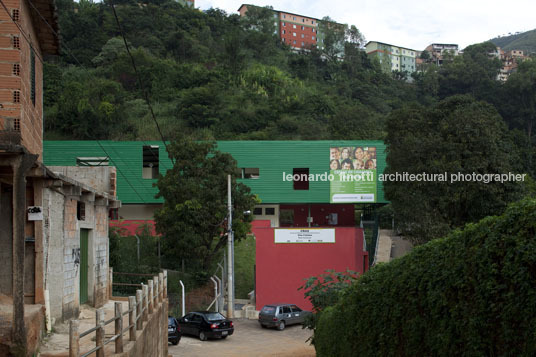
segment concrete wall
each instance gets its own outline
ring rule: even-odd
[[[75,196],[65,195],[63,193],[47,187],[43,192],[44,233],[43,238],[44,246],[43,263],[45,274],[45,288],[49,290],[51,305],[51,316],[58,321],[63,321],[78,316],[79,309],[80,275],[80,229],[89,229],[88,256],[88,290],[89,304],[96,307],[100,307],[107,301],[108,267],[108,207],[106,201],[96,200],[90,195]],[[85,220],[77,220],[77,205],[79,200],[85,204]]]
[[[115,178],[116,168],[111,166],[91,167],[65,166],[47,166],[51,171],[62,174],[77,181],[85,184],[100,192],[104,192],[108,193],[111,191],[115,191],[115,182],[111,183],[111,179]]]
[[[12,295],[12,224],[2,224],[0,231],[0,260],[3,266],[0,270],[0,294],[8,295]],[[12,193],[9,186],[0,183],[0,222],[10,222],[12,219]]]
[[[274,228],[254,226],[252,230],[256,238],[256,309],[260,310],[265,304],[282,303],[295,303],[303,309],[311,309],[312,305],[304,296],[304,291],[297,289],[305,283],[305,279],[323,274],[327,270],[344,271],[348,269],[362,273],[367,269],[368,261],[365,257],[367,253],[363,251],[363,230],[355,227],[335,228],[335,243],[296,243],[274,244]]]
[[[168,318],[168,300],[164,299],[159,308],[150,315],[147,324],[144,324],[144,327],[142,331],[138,333],[136,341],[132,341],[127,343],[124,348],[124,353],[120,354],[116,354],[116,356],[127,357],[144,357],[148,356],[155,357],[168,357],[168,340],[167,336]],[[125,335],[124,339],[129,337]]]

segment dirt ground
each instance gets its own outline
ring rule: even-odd
[[[204,342],[193,336],[182,336],[180,343],[177,346],[169,345],[169,355],[174,356],[270,356],[315,357],[315,348],[305,341],[312,335],[312,331],[307,329],[302,329],[301,325],[295,325],[286,327],[284,331],[278,331],[274,329],[262,329],[256,320],[238,319],[233,319],[235,330],[233,335],[224,340],[220,339],[210,339]]]

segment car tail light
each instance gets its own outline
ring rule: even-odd
[[[273,321],[278,321],[278,318],[277,317],[273,317]]]
[[[213,329],[217,328],[219,326],[216,324],[211,324],[210,328]]]
[[[230,325],[230,327],[233,327],[233,322],[231,320]]]

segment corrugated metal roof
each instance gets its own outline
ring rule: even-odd
[[[382,174],[386,165],[385,144],[381,141],[218,141],[218,150],[230,153],[236,160],[239,168],[259,168],[259,179],[240,179],[239,181],[248,185],[261,199],[263,203],[329,203],[330,182],[309,182],[309,190],[293,190],[293,182],[283,181],[283,173],[292,173],[294,168],[309,168],[309,174],[321,174],[329,171],[329,147],[376,147],[377,172]],[[160,161],[159,171],[162,175],[172,166],[162,141],[137,141],[133,142],[101,141],[44,141],[44,161],[46,165],[76,165],[76,157],[110,156],[110,165],[118,167],[117,182],[117,195],[124,204],[135,203],[159,203],[163,201],[154,198],[158,189],[152,186],[156,179],[142,179],[143,145],[158,145]],[[386,203],[382,182],[378,182],[376,202]]]

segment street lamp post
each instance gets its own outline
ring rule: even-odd
[[[234,282],[233,278],[234,274],[233,247],[233,242],[232,219],[232,212],[231,189],[231,175],[228,175],[228,240],[228,246],[227,244],[228,252],[227,256],[228,262],[228,278],[227,276],[228,284],[227,283],[228,291],[228,297],[227,318],[234,318]]]

